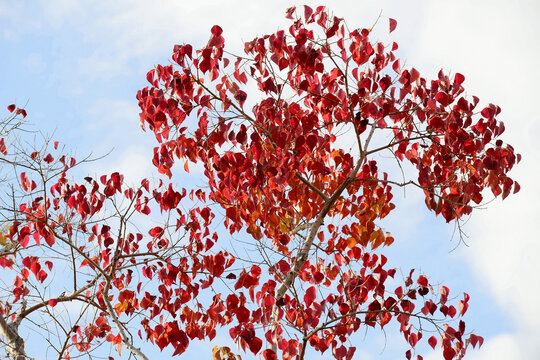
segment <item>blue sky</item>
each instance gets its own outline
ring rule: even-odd
[[[434,77],[440,68],[466,75],[465,86],[469,94],[479,96],[483,104],[493,102],[504,110],[498,119],[505,121],[507,132],[502,139],[514,145],[524,160],[512,173],[522,186],[521,193],[502,202],[495,201],[485,210],[477,211],[466,225],[469,246],[455,248],[457,241],[452,239],[452,228],[425,211],[421,197],[409,192],[400,202],[400,209],[394,212],[388,225],[397,241],[388,254],[395,266],[420,269],[456,292],[467,291],[471,296],[468,325],[487,338],[483,350],[470,352],[469,359],[531,359],[539,356],[540,318],[540,280],[540,237],[535,227],[540,219],[538,185],[540,154],[535,136],[540,133],[540,114],[535,110],[540,73],[537,62],[540,57],[539,26],[540,5],[535,1],[336,1],[329,5],[336,15],[344,17],[351,27],[370,27],[382,9],[383,15],[397,19],[399,24],[392,38],[400,44],[401,57],[427,77]],[[221,24],[227,42],[233,50],[241,48],[242,42],[285,26],[284,11],[292,1],[230,1],[72,1],[68,0],[24,1],[0,0],[0,37],[2,86],[0,90],[0,107],[16,102],[20,106],[25,104],[34,129],[50,134],[82,156],[91,152],[99,156],[115,148],[108,157],[86,169],[91,175],[120,170],[133,180],[153,172],[151,161],[152,140],[139,127],[136,91],[146,85],[146,72],[158,63],[167,63],[175,43],[189,42],[196,46],[205,43],[212,25]],[[365,345],[374,358],[391,358],[391,346],[381,354],[383,347],[377,342]],[[209,346],[193,346],[192,354]],[[439,353],[426,356],[429,360],[441,358]],[[385,31],[387,26],[384,20],[378,25]],[[388,334],[390,344],[397,336]],[[311,5],[325,4],[308,1]]]

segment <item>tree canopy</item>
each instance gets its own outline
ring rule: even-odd
[[[13,104],[0,140],[2,170],[10,168],[4,184],[0,264],[5,281],[0,293],[0,332],[9,355],[16,360],[31,356],[19,329],[25,322],[48,341],[56,358],[73,358],[80,354],[90,357],[100,355],[100,344],[109,342],[121,353],[145,359],[144,341],[180,356],[192,341],[213,339],[222,327],[244,352],[268,359],[304,359],[308,350],[330,355],[337,359],[352,359],[358,346],[353,336],[366,327],[399,331],[410,348],[404,356],[422,358],[415,350],[419,340],[441,349],[444,359],[462,358],[470,347],[481,346],[483,338],[467,331],[463,317],[468,309],[469,295],[450,296],[450,289],[416,270],[405,271],[405,276],[387,265],[384,248],[393,245],[394,238],[382,221],[394,208],[394,188],[411,187],[424,194],[426,207],[449,222],[458,222],[484,201],[485,188],[503,199],[520,188],[507,174],[521,157],[498,137],[504,132],[504,124],[496,118],[501,109],[492,103],[480,109],[478,97],[465,95],[464,75],[440,72],[435,80],[424,79],[416,68],[403,66],[395,54],[399,45],[371,41],[371,29],[353,29],[323,7],[288,8],[289,28],[245,42],[244,55],[226,52],[223,30],[214,25],[208,43],[199,50],[188,44],[174,46],[171,64],[155,66],[147,75],[149,85],[137,93],[142,128],[152,133],[157,141],[152,161],[157,170],[133,188],[118,172],[75,182],[69,175],[79,163],[52,140],[33,150],[16,145],[13,123],[27,112]],[[214,359],[236,358],[230,349],[216,345]],[[187,176],[203,180],[194,186],[188,185]],[[66,304],[74,304],[67,316],[59,309]],[[390,33],[396,28],[396,20],[388,19]]]

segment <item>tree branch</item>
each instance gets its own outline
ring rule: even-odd
[[[321,227],[327,214],[334,205],[337,200],[350,183],[354,180],[362,164],[365,157],[363,155],[358,161],[354,169],[334,193],[331,198],[326,201],[317,218],[312,224],[308,234],[295,260],[293,267],[286,276],[284,280],[276,291],[275,298],[275,302],[273,306],[272,315],[270,321],[274,329],[277,324],[279,311],[278,302],[284,297],[285,293],[289,290],[301,269],[308,259],[309,254],[314,240],[320,227]],[[272,344],[271,349],[275,352],[277,352],[277,344]]]
[[[74,300],[83,292],[88,289],[95,285],[96,281],[102,276],[99,275],[89,283],[83,287],[76,291],[68,295],[61,296],[55,299],[58,302],[66,302]],[[27,316],[31,313],[43,307],[48,306],[50,300],[46,300],[31,307],[21,312],[17,317],[17,321],[21,321]]]
[[[325,202],[329,200],[329,198],[324,192],[319,189],[306,179],[298,172],[295,172],[295,176],[300,180],[312,190],[320,196]]]
[[[416,140],[429,138],[430,139],[439,135],[434,134],[428,134],[423,136],[411,137],[402,139],[377,148],[366,152],[365,154],[366,156],[377,152],[383,150],[387,149],[402,142]]]
[[[128,337],[117,316],[108,298],[108,292],[109,282],[107,282],[105,290],[103,294],[103,300],[107,308],[107,310],[121,337],[123,343],[126,347],[131,353],[139,358],[144,360],[148,360],[148,357],[142,352],[140,348],[136,348]]]
[[[2,314],[0,314],[0,335],[6,339],[7,350],[8,354],[12,356],[14,360],[24,360],[28,358],[25,353],[24,347],[25,343],[23,339],[19,336],[18,331],[18,322],[7,323],[6,320]]]

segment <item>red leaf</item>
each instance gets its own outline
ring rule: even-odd
[[[262,341],[260,338],[256,337],[255,338],[249,342],[249,344],[250,350],[254,353],[252,354],[257,354],[261,348],[262,346]]]
[[[461,85],[464,81],[465,79],[464,75],[460,74],[461,73],[456,73],[454,77],[454,81],[457,85]]]
[[[389,32],[392,33],[395,29],[397,25],[397,21],[395,19],[389,18]]]
[[[34,261],[31,266],[30,269],[34,274],[37,277],[39,273],[41,270],[41,265],[36,261]]]
[[[149,235],[153,237],[154,238],[161,237],[163,234],[164,233],[163,228],[159,227],[154,227],[149,231]]]
[[[313,9],[310,7],[306,5],[304,5],[304,19],[307,21],[309,21],[310,18],[313,13]]]
[[[0,138],[0,153],[4,154],[2,155],[7,155],[7,149],[5,145],[4,138]]]
[[[287,8],[286,11],[286,17],[284,18],[289,19],[293,19],[293,18],[292,14],[295,12],[296,8],[293,6],[294,7]]]
[[[428,340],[429,345],[434,349],[435,349],[436,344],[437,346],[438,341],[435,336],[431,336]]]
[[[416,81],[420,76],[420,74],[417,69],[413,68],[410,71],[410,81],[411,83]]]
[[[411,333],[408,340],[410,345],[414,348],[416,345],[418,341],[418,337],[416,333]]]
[[[16,105],[14,104],[12,104],[7,107],[7,108],[9,112],[13,112],[16,108]]]
[[[151,69],[153,70],[148,71],[147,76],[147,81],[151,84],[155,83],[154,82],[154,79],[155,69]]]
[[[46,279],[48,275],[47,274],[44,270],[40,270],[36,276],[36,277],[38,280],[38,281],[42,282]]]
[[[441,286],[440,288],[440,292],[441,296],[447,297],[449,294],[449,288],[445,286]]]
[[[456,353],[454,349],[450,347],[446,347],[443,352],[444,359],[447,360],[451,360],[455,357]]]
[[[212,35],[216,37],[219,37],[223,32],[222,28],[220,26],[216,25],[214,25],[211,30]]]
[[[44,234],[44,237],[46,242],[49,246],[53,246],[55,242],[55,237],[53,233],[48,231]]]
[[[436,94],[435,99],[438,102],[442,105],[445,106],[449,104],[450,99],[449,97],[445,92],[441,91]]]
[[[481,347],[484,341],[483,337],[475,335],[476,334],[471,334],[470,337],[470,341],[473,347],[474,349],[478,343],[479,348],[480,347]]]
[[[239,322],[248,322],[250,317],[250,311],[243,306],[240,306],[236,311],[236,315]]]
[[[311,287],[307,289],[305,294],[304,296],[304,300],[307,306],[309,307],[313,302],[316,298],[316,288],[313,286],[311,286]]]
[[[459,312],[460,310],[460,315],[463,316],[466,312],[468,310],[469,304],[467,302],[463,301],[459,301],[458,306]]]
[[[21,114],[23,118],[23,119],[27,116],[27,112],[23,109],[17,109],[16,113],[17,115]]]
[[[238,90],[235,94],[234,96],[235,100],[239,103],[242,108],[247,98],[247,94],[243,91],[242,90]]]
[[[397,73],[400,74],[401,72],[400,64],[400,60],[398,59],[394,61],[392,65],[393,70]]]
[[[24,248],[26,248],[29,242],[30,238],[28,235],[21,236],[19,236],[19,244]]]
[[[267,349],[263,351],[262,355],[264,359],[265,360],[276,360],[278,359],[275,352],[273,350]]]

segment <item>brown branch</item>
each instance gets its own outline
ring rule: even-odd
[[[295,176],[300,180],[312,190],[316,193],[326,202],[330,199],[329,198],[323,191],[319,189],[314,185],[302,176],[299,172],[295,172]]]
[[[59,352],[58,360],[61,360],[63,355],[67,349],[69,341],[70,341],[70,333],[66,333],[66,338]],[[72,332],[76,329],[77,325],[73,325],[70,332]]]
[[[349,90],[350,88],[348,80],[348,72],[349,58],[345,63],[345,72],[340,68],[332,55],[330,48],[327,53],[329,58],[340,72],[344,80],[344,84],[348,105],[348,109],[355,133],[356,138],[359,151],[359,155],[363,153],[362,142],[361,144],[360,134],[358,130],[358,124],[355,123],[354,120],[355,119],[354,110],[349,100],[350,98]]]
[[[322,225],[326,216],[343,192],[356,176],[363,162],[364,158],[363,155],[358,161],[355,167],[351,173],[338,188],[331,197],[326,201],[317,218],[311,226],[308,234],[294,262],[293,268],[289,272],[281,284],[276,291],[274,304],[270,321],[272,327],[276,327],[279,309],[277,303],[284,297],[285,293],[289,290],[301,269],[308,259],[309,254],[314,240],[319,229]],[[277,344],[272,344],[271,348],[277,353]]]
[[[148,357],[143,353],[141,349],[134,346],[132,340],[128,336],[117,315],[109,299],[109,290],[112,279],[116,270],[116,263],[120,260],[121,250],[121,243],[122,235],[125,235],[127,217],[128,209],[124,214],[120,215],[120,222],[115,253],[108,269],[109,274],[105,276],[107,280],[104,289],[103,295],[102,297],[108,312],[122,339],[122,342],[127,349],[135,356],[144,360],[148,360]],[[134,203],[132,199],[130,206]]]
[[[103,294],[103,300],[105,303],[108,312],[112,319],[112,320],[116,327],[122,339],[122,342],[131,353],[139,358],[144,360],[148,360],[148,357],[144,354],[140,348],[136,348],[132,343],[132,342],[128,337],[113,308],[109,300],[108,295],[108,289],[110,285],[110,281],[108,281],[105,287],[105,290]]]
[[[66,302],[70,301],[77,300],[79,295],[83,292],[92,287],[101,276],[99,275],[93,279],[93,280],[83,287],[76,291],[68,295],[60,296],[54,299],[58,302]],[[17,321],[21,321],[30,314],[35,311],[43,307],[48,306],[50,300],[45,300],[21,312],[17,317]]]
[[[385,309],[383,310],[372,310],[356,311],[341,315],[331,320],[327,321],[316,328],[303,338],[307,340],[318,332],[322,330],[327,329],[334,327],[349,324],[344,324],[330,325],[331,323],[339,321],[345,318],[357,315],[364,314],[391,313],[395,315],[400,314],[414,317],[421,320],[424,320],[432,324],[441,335],[441,332],[447,333],[436,321],[442,322],[442,319],[435,319],[422,315],[418,313],[414,314],[399,310],[389,309]]]
[[[402,142],[416,140],[429,138],[430,139],[439,135],[432,134],[428,134],[428,135],[406,138],[399,140],[369,151],[366,151],[365,154],[366,156],[377,152],[383,150],[387,149]]]
[[[19,336],[18,331],[18,322],[13,322],[8,324],[2,314],[0,314],[0,335],[6,339],[7,351],[13,358],[15,360],[23,360],[27,359],[24,348],[25,343],[23,339]]]

